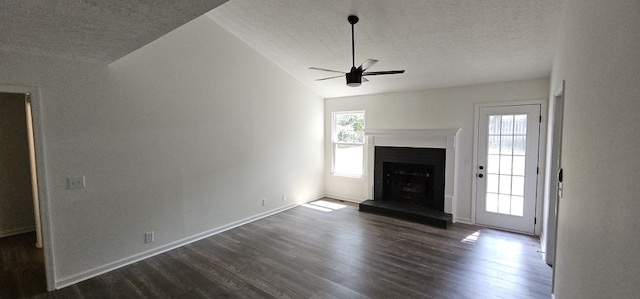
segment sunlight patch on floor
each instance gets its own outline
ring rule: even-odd
[[[460,241],[463,243],[470,244],[474,244],[478,239],[480,235],[480,230],[477,231],[473,233],[474,234],[469,235],[462,240]]]
[[[336,210],[341,209],[346,207],[346,205],[341,204],[322,200],[318,200],[313,202],[302,204],[301,206],[325,212],[330,212]]]

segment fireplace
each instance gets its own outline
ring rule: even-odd
[[[433,130],[366,130],[368,149],[368,177],[372,178],[369,199],[360,204],[360,211],[379,214],[445,228],[455,221],[452,215],[456,208],[455,201],[457,175],[455,171],[458,159],[458,152],[456,146],[459,129],[437,129]]]

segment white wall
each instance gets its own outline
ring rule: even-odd
[[[8,236],[35,230],[34,209],[32,196],[29,153],[25,107],[25,96],[21,94],[0,93],[0,237]]]
[[[592,0],[567,0],[564,7],[553,69],[551,86],[557,86],[561,80],[566,79],[562,151],[562,164],[564,171],[564,195],[559,204],[558,231],[554,283],[555,298],[637,298],[640,293],[640,218],[637,214],[640,210],[640,135],[637,131],[640,126],[640,36],[640,6],[637,0],[602,1]]]
[[[63,286],[113,268],[217,229],[318,197],[324,193],[323,158],[323,100],[300,83],[207,18],[202,16],[108,66],[104,66],[0,52],[0,84],[36,86],[40,91],[46,166],[47,202],[57,286]],[[86,189],[66,189],[66,177],[86,176]],[[155,243],[143,244],[144,232],[155,231]],[[285,203],[281,199],[283,193],[289,198]],[[262,198],[267,200],[267,206],[261,206]]]
[[[461,128],[459,149],[460,157],[458,168],[459,177],[457,195],[457,220],[463,222],[471,222],[472,203],[471,205],[473,171],[472,167],[473,153],[474,105],[480,103],[508,102],[547,99],[549,91],[549,79],[540,79],[436,89],[365,96],[325,99],[325,138],[328,142],[325,148],[325,186],[327,195],[336,198],[360,202],[366,199],[366,179],[345,178],[331,175],[331,150],[330,137],[331,113],[335,111],[354,110],[365,110],[366,128],[373,129],[432,129]]]

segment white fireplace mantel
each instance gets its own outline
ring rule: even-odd
[[[367,192],[368,198],[372,199],[374,190],[374,169],[375,146],[381,146],[426,148],[441,148],[446,149],[445,182],[445,212],[452,214],[454,223],[456,220],[457,185],[458,180],[457,167],[459,160],[459,151],[457,146],[459,134],[462,129],[458,128],[447,128],[445,129],[365,129],[364,132],[366,137],[367,151],[367,181],[368,187]]]
[[[427,138],[432,137],[444,137],[455,136],[462,129],[458,128],[451,128],[447,129],[365,129],[364,131],[366,136],[406,136],[423,137]]]

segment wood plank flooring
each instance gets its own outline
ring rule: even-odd
[[[43,271],[32,267],[43,259],[37,250],[21,253],[16,252],[5,254],[4,240],[0,240],[2,270],[1,275],[0,298],[34,297],[39,298],[550,298],[551,270],[541,258],[539,240],[534,237],[456,223],[447,230],[357,211],[357,205],[325,199],[328,205],[321,203],[298,207],[242,226],[51,293],[45,292]],[[25,265],[23,261],[26,255],[35,255],[35,261]],[[344,206],[338,209],[325,208],[335,204]],[[24,271],[15,269],[21,267],[29,269]]]
[[[0,238],[0,298],[29,298],[37,295],[46,290],[46,281],[44,269],[44,258],[42,249],[35,248],[36,240],[36,234],[33,232],[8,237]]]

